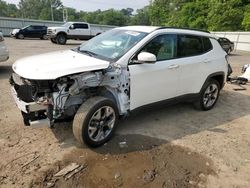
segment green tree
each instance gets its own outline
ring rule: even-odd
[[[241,30],[242,28],[242,23],[244,12],[244,6],[243,2],[240,0],[231,0],[223,1],[215,0],[211,0],[211,5],[207,20],[208,28],[209,30],[218,31],[232,31]]]
[[[146,5],[146,7],[137,10],[135,15],[130,18],[130,25],[149,25],[151,24],[149,18],[149,9]]]
[[[242,25],[245,31],[250,31],[250,5],[247,5],[245,8],[244,18],[242,22]]]
[[[176,14],[175,12],[175,16],[171,18],[170,17],[169,25],[181,27],[187,27],[201,29],[207,29],[207,18],[209,11],[209,0],[204,0],[202,1],[186,2]]]
[[[4,1],[0,0],[0,16],[7,17],[18,17],[19,15],[19,11],[16,5],[14,4],[8,4]]]
[[[50,20],[51,18],[51,6],[52,4],[55,15],[57,15],[58,10],[57,10],[62,4],[60,0],[20,0],[19,4],[18,4],[20,12],[22,12],[22,14],[24,18],[35,19],[43,19]],[[59,18],[56,16],[54,16],[54,19],[59,21]],[[62,16],[60,16],[60,21],[62,21]]]

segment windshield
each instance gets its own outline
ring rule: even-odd
[[[116,61],[117,60],[121,57],[147,35],[147,33],[134,31],[126,30],[114,29],[109,31],[108,31],[99,36],[95,37],[87,42],[82,44],[78,49],[79,52],[95,55],[97,57],[108,60],[112,61]]]
[[[72,24],[68,22],[65,23],[59,27],[68,27]]]
[[[26,26],[20,29],[25,29],[29,27],[31,25],[27,25],[29,26]]]

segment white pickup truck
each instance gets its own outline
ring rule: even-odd
[[[55,27],[49,27],[47,30],[47,34],[51,40],[52,43],[55,43],[63,45],[66,44],[66,43],[68,39],[72,39],[87,40],[104,32],[110,29],[111,28],[97,27],[92,28],[90,25],[90,24],[83,22],[66,22],[64,25]]]

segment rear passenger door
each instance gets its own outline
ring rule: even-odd
[[[42,28],[44,27],[40,26],[34,26],[34,36],[32,37],[39,38],[42,36]]]
[[[90,36],[90,31],[89,26],[88,24],[78,23],[74,23],[73,26],[74,26],[73,29],[70,30],[70,34],[73,35],[74,35],[75,38],[82,39],[88,39]]]
[[[177,95],[179,96],[187,94],[193,94],[199,92],[207,77],[210,71],[209,70],[212,62],[211,55],[212,51],[212,46],[211,42],[209,38],[205,37],[190,35],[178,35],[177,56],[181,60],[180,67],[180,83],[177,89]]]

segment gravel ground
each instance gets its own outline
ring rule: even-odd
[[[10,51],[10,59],[6,62],[0,64],[0,187],[91,187],[163,187],[206,187],[245,188],[250,187],[250,98],[250,86],[246,84],[247,91],[233,91],[239,86],[227,84],[222,92],[217,105],[213,110],[206,112],[197,111],[189,103],[160,107],[146,111],[134,113],[128,118],[120,122],[116,135],[109,143],[99,149],[90,149],[78,144],[73,136],[71,123],[60,123],[52,130],[47,127],[37,128],[23,126],[21,115],[14,103],[10,93],[10,87],[8,82],[11,72],[11,66],[17,59],[27,56],[60,50],[69,49],[80,44],[80,41],[70,41],[66,46],[59,46],[43,40],[17,40],[6,37],[6,43]],[[250,53],[236,51],[229,58],[235,75],[239,75],[242,65],[250,63]],[[72,162],[83,165],[84,169],[67,180],[63,178],[55,178],[54,174]],[[118,146],[121,141],[126,141],[126,145],[122,147]]]

